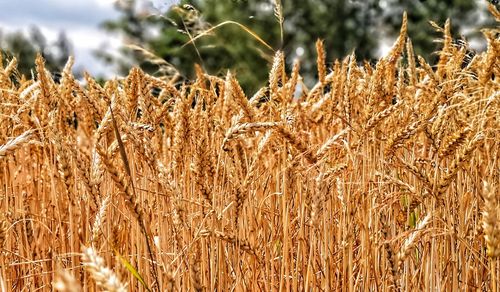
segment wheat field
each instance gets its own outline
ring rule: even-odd
[[[330,65],[320,40],[317,44],[318,83],[309,89],[301,81],[299,62],[287,69],[284,53],[276,51],[267,86],[247,97],[233,74],[210,76],[197,67],[196,77],[191,83],[151,76],[134,67],[126,78],[117,78],[100,85],[90,75],[80,82],[71,74],[72,58],[68,62],[59,81],[54,81],[38,56],[33,81],[16,75],[16,59],[0,62],[0,100],[0,291],[312,291],[499,291],[500,267],[500,146],[500,41],[497,29],[482,30],[488,44],[487,49],[470,58],[466,44],[456,44],[451,37],[450,23],[435,28],[442,32],[442,47],[436,67],[415,55],[406,31],[408,24],[404,16],[400,35],[388,55],[373,65],[361,62],[351,55]],[[500,21],[500,13],[491,5],[490,12]]]

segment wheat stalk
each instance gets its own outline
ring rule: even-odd
[[[5,144],[0,146],[0,157],[4,157],[14,152],[18,149],[30,142],[30,138],[31,138],[34,132],[33,130],[30,130],[26,131],[20,135],[10,140],[6,143]]]
[[[82,247],[83,254],[82,255],[82,263],[85,268],[90,274],[92,278],[100,288],[104,290],[104,291],[115,292],[127,291],[126,285],[122,283],[115,273],[105,265],[104,261],[95,251],[92,247]]]

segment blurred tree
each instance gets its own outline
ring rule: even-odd
[[[433,21],[443,27],[446,20],[450,18],[452,34],[457,38],[463,35],[470,39],[478,37],[480,34],[476,28],[486,24],[486,18],[480,16],[486,11],[481,9],[480,1],[462,0],[422,0],[418,1],[398,0],[386,0],[380,2],[384,7],[382,18],[384,23],[390,26],[394,32],[400,24],[401,15],[403,11],[407,11],[409,24],[408,33],[415,48],[415,53],[420,55],[431,61],[435,60],[436,55],[431,54],[439,49],[439,44],[435,44],[435,39],[439,39],[443,36],[436,32],[428,22]],[[482,0],[486,4],[486,0]]]
[[[153,38],[147,35],[147,33],[155,22],[147,17],[147,15],[138,10],[137,3],[133,0],[119,0],[115,2],[115,7],[121,14],[120,19],[107,21],[102,24],[102,26],[105,30],[118,33],[124,36],[124,42],[126,43],[145,44]],[[117,58],[103,48],[95,51],[96,56],[108,63],[112,63],[117,66],[119,71],[125,74],[135,62],[139,62],[142,68],[146,67],[147,72],[151,64],[144,62],[140,62],[140,54],[134,52],[126,48],[121,48],[121,53],[125,58]]]
[[[230,24],[220,27],[212,33],[197,40],[192,44],[183,47],[190,39],[209,27],[208,23],[215,25],[228,20],[233,20],[247,27],[271,45],[273,49],[283,49],[288,56],[301,58],[307,60],[315,60],[315,42],[317,38],[324,38],[329,60],[346,55],[355,48],[360,59],[371,58],[377,50],[377,43],[374,37],[376,13],[362,5],[355,5],[346,0],[324,1],[313,0],[309,1],[291,0],[283,1],[284,29],[283,44],[280,37],[280,27],[274,14],[272,2],[266,1],[230,0],[195,0],[190,2],[191,6],[173,9],[164,16],[147,14],[135,0],[118,1],[116,7],[122,14],[120,19],[108,21],[102,25],[106,30],[124,34],[127,39],[144,47],[170,63],[186,76],[193,76],[193,63],[199,63],[207,71],[214,74],[223,74],[229,68],[235,71],[244,88],[251,92],[264,84],[267,79],[268,68],[274,52],[263,45],[237,25]],[[315,74],[314,63],[304,62],[302,72],[312,80]],[[117,60],[105,55],[109,61],[125,65],[124,60]],[[378,0],[365,0],[374,7]]]
[[[58,38],[54,43],[49,45],[45,37],[38,27],[33,26],[30,30],[28,36],[19,31],[5,34],[0,39],[1,52],[5,56],[1,59],[5,60],[15,56],[18,61],[18,72],[27,77],[31,77],[32,71],[34,67],[34,63],[37,53],[42,54],[46,61],[46,68],[54,74],[62,70],[72,52],[72,45],[66,36],[64,32],[60,33]]]
[[[192,0],[188,6],[180,6],[163,15],[151,13],[134,0],[120,0],[116,6],[122,15],[119,19],[107,21],[103,26],[107,30],[121,33],[130,41],[147,49],[174,66],[184,75],[193,77],[193,63],[200,63],[204,69],[213,74],[224,74],[228,68],[235,71],[244,88],[250,94],[266,82],[273,50],[282,49],[288,57],[287,61],[291,63],[296,56],[303,60],[301,71],[309,84],[315,79],[315,42],[317,38],[324,38],[328,61],[342,57],[354,50],[359,60],[376,58],[381,40],[396,36],[399,31],[403,10],[407,10],[409,17],[409,31],[417,53],[426,56],[437,49],[432,40],[439,35],[432,33],[432,27],[426,22],[430,19],[442,25],[447,17],[453,18],[455,28],[470,26],[477,5],[475,1],[465,0],[362,0],[282,0],[284,21],[284,34],[281,40],[280,26],[274,14],[273,0]],[[208,28],[229,20],[235,21],[250,29],[273,47],[272,51],[236,25],[228,24],[218,28],[209,35],[201,37],[193,43],[183,47],[189,40]],[[128,52],[127,56],[136,62],[146,65],[138,54]],[[108,56],[108,61],[123,64],[127,63]],[[152,66],[146,67],[151,73]],[[120,69],[129,69],[126,65]]]
[[[4,36],[2,42],[2,52],[4,56],[2,56],[2,60],[6,61],[16,55],[18,62],[18,68],[19,72],[27,77],[31,77],[31,69],[33,68],[36,55],[37,51],[28,38],[26,38],[24,34],[20,32],[14,32],[16,33],[11,33]]]
[[[66,34],[64,31],[60,31],[57,39],[54,44],[55,49],[54,54],[56,58],[55,60],[54,60],[56,64],[64,66],[68,60],[68,59],[73,53],[73,47],[70,40],[68,39]]]

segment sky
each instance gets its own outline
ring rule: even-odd
[[[0,28],[3,32],[22,31],[28,32],[32,25],[38,26],[49,43],[56,41],[60,31],[64,30],[73,47],[73,51],[75,58],[75,69],[82,68],[95,76],[99,75],[108,76],[116,74],[115,70],[93,56],[93,51],[103,46],[110,51],[115,53],[122,43],[118,36],[109,34],[99,28],[99,24],[105,20],[118,18],[119,14],[113,7],[114,0],[0,0]]]

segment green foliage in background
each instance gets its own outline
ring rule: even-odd
[[[463,0],[428,0],[424,1],[412,0],[307,0],[283,0],[284,29],[283,42],[281,39],[280,26],[274,14],[273,1],[251,0],[197,0],[189,1],[190,6],[180,6],[171,10],[165,15],[152,15],[139,8],[135,0],[123,0],[118,2],[117,7],[122,16],[118,19],[108,21],[103,26],[106,30],[121,33],[130,42],[144,47],[174,66],[186,77],[193,77],[194,63],[199,63],[208,73],[224,75],[227,69],[231,69],[238,77],[246,91],[251,94],[258,88],[265,85],[273,51],[267,48],[238,26],[229,24],[219,27],[209,35],[196,40],[194,45],[184,46],[189,40],[210,27],[229,20],[235,21],[247,27],[271,45],[274,50],[283,49],[288,57],[289,65],[296,56],[302,60],[301,71],[309,84],[315,79],[315,41],[319,38],[324,39],[328,61],[343,57],[355,50],[358,60],[372,60],[377,58],[377,53],[384,36],[390,40],[399,32],[402,13],[406,9],[409,19],[409,34],[414,44],[416,53],[428,57],[439,47],[433,42],[433,36],[439,36],[428,23],[429,19],[442,26],[447,18],[452,18],[453,30],[456,35],[465,28],[478,26],[477,18],[479,14],[477,1]],[[158,68],[144,61],[137,52],[123,50],[125,58],[120,59],[101,53],[108,61],[119,65],[124,74],[135,61],[148,71],[154,73]],[[296,52],[304,52],[299,57]]]
[[[53,43],[48,43],[45,37],[37,27],[33,26],[30,30],[29,34],[27,35],[19,31],[0,35],[0,52],[2,55],[2,60],[7,61],[16,56],[18,63],[18,71],[27,78],[31,78],[37,53],[40,53],[46,61],[46,68],[56,75],[62,70],[72,52],[72,45],[64,32],[60,33],[57,40]]]
[[[486,24],[480,22],[481,17],[489,15],[484,9],[480,11],[478,3],[482,1],[463,0],[422,0],[418,1],[398,0],[386,0],[385,7],[389,8],[383,14],[383,21],[390,27],[395,28],[400,22],[400,16],[403,11],[407,11],[409,24],[408,33],[415,48],[415,53],[419,55],[424,56],[430,61],[437,58],[429,56],[439,48],[434,41],[442,35],[434,30],[433,26],[429,25],[429,21],[433,21],[442,27],[448,18],[451,20],[452,32],[458,39],[462,34],[468,38],[479,38],[479,32],[474,28],[481,27]],[[466,33],[467,29],[470,32]],[[482,2],[487,3],[486,0]]]

